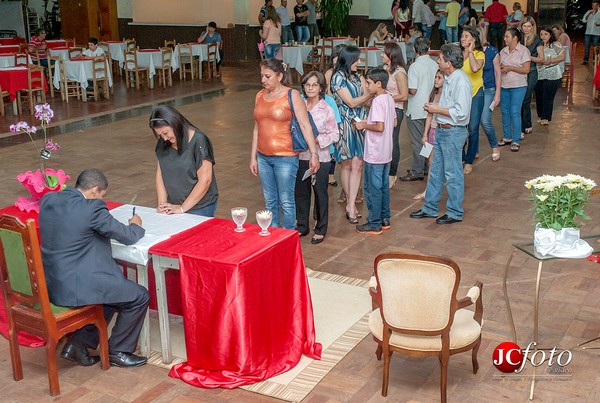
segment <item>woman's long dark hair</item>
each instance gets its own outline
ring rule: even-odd
[[[162,138],[156,134],[155,128],[156,129],[168,126],[172,128],[176,138],[177,144],[177,152],[180,156],[186,148],[189,142],[189,138],[187,134],[190,128],[198,129],[193,125],[178,111],[171,107],[163,105],[158,105],[152,110],[149,121],[149,126],[159,141],[160,148],[164,154],[171,146],[170,142],[162,140]]]
[[[409,3],[408,0],[400,0],[399,4],[399,8],[403,10],[403,11],[407,9],[409,7]]]
[[[386,42],[384,46],[383,51],[390,60],[389,73],[391,76],[395,72],[398,67],[402,67],[406,69],[405,61],[404,61],[401,48],[397,43],[391,42]]]
[[[334,74],[339,71],[346,77],[349,78],[355,75],[359,75],[355,72],[351,72],[351,66],[358,60],[360,56],[360,51],[358,47],[352,46],[347,46],[340,51],[335,68],[334,69]]]
[[[436,88],[434,84],[434,87],[433,87],[429,97],[429,102],[433,102],[435,100],[435,96],[439,93],[440,89],[441,88]],[[437,70],[435,75],[437,76],[438,73],[440,73],[440,70]]]
[[[482,51],[483,51],[483,48],[481,42],[479,33],[476,28],[469,26],[464,26],[463,28],[463,32],[467,32],[474,38],[475,44],[475,50]],[[461,49],[464,50],[464,49],[461,43]]]
[[[543,26],[539,28],[539,33],[541,34],[542,31],[544,31],[550,34],[550,35],[549,39],[547,43],[542,40],[543,41],[545,46],[549,46],[555,42],[556,41],[557,41],[554,36],[554,34],[552,30],[553,29],[548,26]],[[541,35],[539,35],[540,37],[541,39]]]

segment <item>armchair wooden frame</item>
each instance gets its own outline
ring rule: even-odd
[[[172,66],[173,48],[165,46],[160,48],[161,52],[161,66],[156,70],[159,70],[159,86],[162,82],[163,87],[172,86]]]
[[[99,349],[103,370],[108,370],[110,366],[108,354],[108,333],[102,305],[91,305],[75,308],[58,307],[50,304],[42,262],[40,247],[34,219],[30,219],[24,224],[16,217],[4,215],[0,218],[0,281],[8,317],[10,350],[14,381],[23,379],[23,374],[18,341],[18,331],[23,330],[46,340],[46,355],[50,392],[52,396],[60,395],[56,351],[59,340],[65,335],[90,324],[98,327],[100,344]]]
[[[370,288],[374,311],[370,320],[381,320],[383,328],[381,341],[373,333],[373,338],[378,344],[376,355],[379,361],[384,356],[382,395],[387,396],[390,362],[393,351],[413,357],[424,357],[435,356],[439,359],[441,371],[440,384],[441,402],[446,402],[447,377],[448,362],[451,355],[472,350],[472,359],[473,373],[476,374],[479,367],[477,360],[477,354],[481,341],[481,329],[483,310],[481,291],[483,286],[481,282],[477,282],[469,291],[466,297],[459,300],[456,297],[461,275],[458,265],[453,261],[447,258],[397,253],[390,253],[377,256],[374,263],[374,270],[377,288]],[[389,294],[383,296],[380,279],[380,270],[388,270],[390,268],[380,269],[380,265],[396,259],[405,266],[394,269],[408,275],[412,274],[407,267],[409,263],[419,264],[422,276],[422,265],[432,264],[430,270],[443,271],[445,279],[454,279],[448,306],[440,306],[441,315],[447,309],[449,314],[444,314],[435,320],[436,324],[447,321],[443,327],[433,326],[428,329],[421,329],[410,324],[410,319],[402,320],[406,327],[397,327],[388,323],[385,316],[385,312],[390,312],[389,308],[384,308],[384,301],[390,298]],[[461,326],[454,321],[456,312],[475,303],[475,312],[469,323],[473,326],[473,321],[477,322],[479,329],[479,336],[471,342],[464,341],[461,345],[455,348],[450,347],[451,343],[450,336],[452,325]],[[436,343],[440,343],[441,348],[419,347],[421,348],[400,347],[389,342],[394,333],[408,340],[414,336],[418,336],[421,341],[426,337]],[[388,271],[383,277],[391,276]],[[423,304],[430,301],[418,301]],[[402,341],[408,345],[411,341]],[[431,290],[430,295],[436,292]]]
[[[45,78],[44,70],[41,66],[35,65],[28,65],[28,89],[23,89],[18,91],[17,98],[18,113],[22,115],[22,109],[23,103],[27,104],[30,110],[30,114],[33,115],[35,103],[39,96],[41,103],[46,103],[46,97],[44,87],[44,76]]]
[[[50,92],[50,96],[54,99],[54,87],[53,82],[56,69],[56,64],[60,60],[60,56],[48,56],[47,79],[48,84]]]
[[[316,45],[312,47],[310,54],[311,60],[309,61],[303,61],[303,66],[305,66],[311,71],[323,71],[323,50],[324,52],[323,46]],[[301,82],[302,78],[300,74],[299,74]],[[304,71],[306,72],[307,70],[305,67]]]
[[[178,47],[178,58],[179,68],[180,80],[186,80],[188,71],[191,75],[191,79],[194,80],[194,77],[196,70],[195,66],[198,61],[194,59],[192,51],[192,46],[188,44],[180,44]]]
[[[174,50],[177,43],[175,39],[171,40],[164,40],[164,47],[167,47],[172,49],[173,50]]]
[[[109,72],[109,67],[106,56],[102,55],[103,56],[94,57],[92,61],[92,83],[94,99],[96,101],[98,101],[100,96],[100,89],[106,99],[110,99]]]
[[[216,77],[217,65],[218,46],[217,43],[210,43],[207,47],[207,59],[206,61],[207,65],[206,74],[207,80],[211,79]]]
[[[76,99],[83,99],[83,95],[81,85],[78,81],[68,79],[66,73],[66,69],[64,60],[58,60],[58,68],[60,76],[60,85],[61,99],[64,101],[69,102],[69,97],[76,97]]]
[[[138,64],[137,57],[137,50],[134,49],[133,51],[124,51],[124,71],[126,78],[126,87],[129,88],[133,85],[132,80],[135,81],[135,85],[136,89],[140,89],[141,84],[140,80],[145,76],[147,87],[150,88],[150,82],[149,69],[144,67],[140,68]]]

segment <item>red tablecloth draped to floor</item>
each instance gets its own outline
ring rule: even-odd
[[[11,206],[0,209],[0,216],[5,215],[11,215],[18,218],[25,223],[28,219],[32,219],[36,220],[36,225],[37,227],[38,213],[34,211],[28,212],[20,211],[16,206]],[[31,347],[39,347],[45,345],[45,340],[37,336],[35,336],[23,331],[18,331],[18,343],[21,345]],[[0,333],[6,338],[8,338],[8,316],[5,307],[3,293],[0,293]],[[109,209],[115,208],[121,205],[120,203],[106,202]],[[38,232],[38,238],[39,236],[39,230]]]
[[[320,359],[322,346],[316,342],[312,304],[298,236],[295,231],[270,228],[271,235],[266,237],[258,236],[258,225],[246,225],[247,232],[237,233],[233,231],[235,225],[231,221],[215,218],[177,235],[152,247],[150,253],[165,256],[178,256],[180,266],[184,327],[188,362],[174,366],[168,375],[193,385],[208,388],[224,387],[229,389],[263,380],[292,369],[304,354],[315,359]]]
[[[18,91],[24,89],[28,89],[28,73],[27,68],[21,67],[12,67],[12,68],[0,70],[0,87],[5,91],[9,91],[11,102],[15,100]],[[48,92],[48,85],[45,77],[42,73],[42,78],[44,85],[44,92]],[[34,73],[33,77],[35,77]]]

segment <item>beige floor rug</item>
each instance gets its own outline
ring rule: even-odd
[[[304,356],[296,367],[285,373],[255,384],[242,387],[243,389],[277,398],[285,401],[300,402],[321,381],[333,367],[365,337],[369,334],[368,315],[371,309],[371,302],[368,290],[368,281],[351,278],[307,269],[314,311],[317,341],[323,345],[322,360],[313,360]],[[173,365],[185,361],[185,345],[181,318],[171,321],[171,336],[174,359],[170,365],[163,364],[161,359],[158,321],[151,314],[151,355],[149,359],[150,364],[169,369]]]

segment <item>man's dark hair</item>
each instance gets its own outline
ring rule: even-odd
[[[387,86],[389,79],[389,74],[384,68],[378,67],[371,69],[367,71],[366,76],[366,78],[371,79],[374,83],[381,82],[382,87],[384,90]]]
[[[76,182],[75,187],[80,190],[86,191],[93,188],[97,186],[100,191],[108,189],[108,181],[106,177],[100,170],[94,168],[90,168],[83,171],[78,177]]]
[[[417,38],[414,45],[415,53],[418,55],[424,55],[428,54],[429,47],[429,43],[425,38],[421,37],[420,37],[418,38]]]
[[[208,23],[208,26],[213,28],[215,29],[217,28],[217,24],[213,21],[212,21]]]
[[[456,69],[461,69],[463,65],[464,61],[464,57],[460,46],[456,44],[446,44],[441,46],[440,52],[443,57],[443,61],[450,62],[452,66]]]
[[[91,43],[95,45],[98,45],[98,39],[94,37],[90,37],[92,38],[89,38],[88,43]]]

